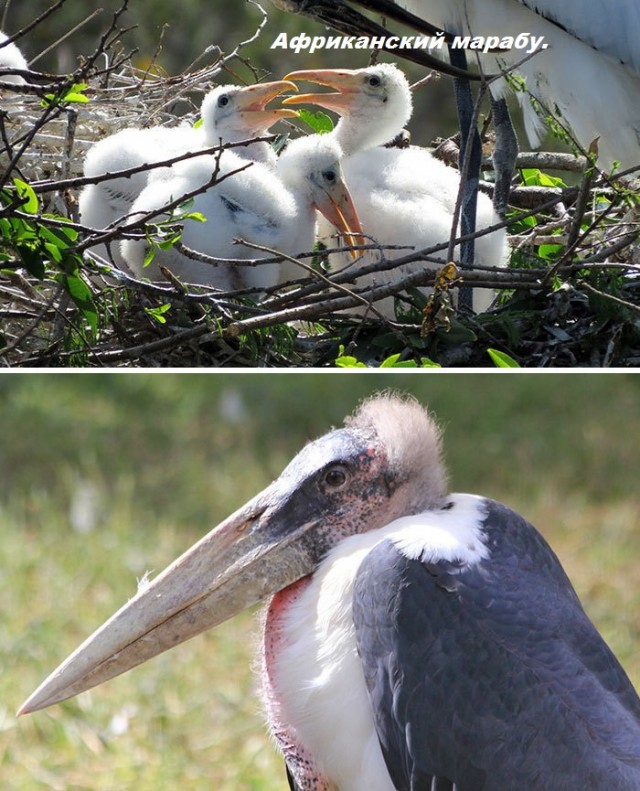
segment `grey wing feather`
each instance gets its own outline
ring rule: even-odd
[[[381,746],[393,783],[399,791],[432,791],[430,781],[455,784],[456,791],[575,791],[578,787],[598,791],[636,791],[640,786],[640,700],[621,666],[588,619],[555,555],[533,527],[506,507],[487,501],[485,533],[491,557],[471,568],[457,562],[424,562],[407,558],[390,540],[383,541],[365,558],[359,570],[354,593],[353,609],[356,637]]]

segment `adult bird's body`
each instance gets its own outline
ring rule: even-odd
[[[640,51],[637,34],[640,24],[640,7],[635,0],[601,0],[597,4],[579,0],[401,0],[353,0],[354,5],[382,14],[387,20],[396,18],[406,24],[403,13],[407,11],[429,24],[427,31],[440,30],[452,35],[478,37],[505,42],[508,48],[482,55],[482,47],[469,50],[473,57],[480,56],[486,72],[495,73],[503,67],[513,67],[525,78],[527,90],[573,131],[578,142],[585,150],[598,137],[600,167],[609,168],[618,160],[623,168],[640,166]],[[330,4],[324,0],[274,0],[276,5],[314,17],[330,24],[333,17],[340,28],[343,0]],[[526,94],[517,94],[523,113],[527,134],[533,145],[537,144],[542,128],[540,119]],[[542,40],[533,57],[522,63],[529,47],[508,46],[508,39],[526,35],[528,41]],[[505,94],[506,82],[501,79],[490,86],[495,95]],[[350,14],[350,33],[359,27],[357,18]],[[367,30],[368,20],[361,18],[362,29]],[[397,48],[398,57],[407,57],[405,51]]]
[[[9,37],[4,32],[0,31],[0,69],[27,71],[29,68],[27,61],[19,47],[13,42],[9,41]],[[0,82],[4,82],[14,84],[24,84],[25,80],[20,74],[8,73],[0,76]]]
[[[516,67],[516,71],[525,78],[528,91],[573,131],[578,142],[586,150],[597,137],[601,167],[608,169],[618,160],[623,168],[640,166],[640,49],[636,33],[640,28],[640,7],[635,0],[602,0],[598,2],[541,0],[400,0],[400,5],[451,33],[505,39],[527,33],[531,39],[542,37],[543,45],[532,58]],[[526,92],[517,94],[523,113],[526,131],[531,143],[537,145],[543,126]],[[523,50],[515,47],[483,58],[487,71],[494,71],[502,65],[515,66],[523,59]],[[507,84],[501,80],[492,89],[503,94]]]
[[[317,207],[340,232],[359,234],[360,228],[356,211],[343,179],[340,166],[341,152],[336,143],[321,136],[311,136],[290,144],[278,160],[275,171],[261,163],[253,163],[238,173],[246,164],[231,151],[225,151],[219,162],[214,155],[176,165],[168,178],[151,180],[130,209],[132,218],[161,208],[175,199],[208,184],[219,166],[219,177],[230,174],[224,181],[215,184],[194,197],[190,210],[204,214],[206,223],[185,220],[181,241],[193,250],[218,259],[251,259],[272,257],[272,253],[234,243],[241,240],[292,256],[313,250]],[[125,241],[122,246],[123,258],[136,275],[160,278],[159,264],[165,265],[176,275],[189,282],[212,286],[224,290],[248,287],[262,289],[276,285],[282,278],[279,263],[245,266],[222,262],[216,265],[191,259],[172,247],[166,250],[157,250],[152,265],[144,266],[149,248],[146,239]],[[297,268],[293,274],[298,277],[301,271]]]
[[[276,481],[199,542],[134,597],[57,669],[20,709],[22,714],[56,703],[117,675],[273,593],[265,620],[263,680],[269,723],[286,760],[291,787],[297,791],[573,791],[636,791],[640,785],[640,701],[625,673],[586,615],[560,563],[541,535],[517,513],[487,498],[448,493],[437,428],[425,410],[415,402],[385,395],[367,400],[344,426],[307,445]]]
[[[421,269],[441,267],[448,262],[446,246],[452,232],[454,212],[460,186],[459,173],[434,157],[426,149],[415,146],[400,149],[383,147],[402,131],[412,112],[411,91],[402,70],[390,64],[379,64],[371,67],[354,70],[327,69],[291,72],[286,78],[295,81],[306,80],[334,88],[332,92],[295,94],[284,101],[288,105],[311,102],[336,112],[341,116],[332,134],[345,153],[344,170],[365,233],[381,245],[406,245],[418,250],[444,245],[444,249],[432,255],[440,259],[440,264],[419,261],[358,278],[357,286],[382,285]],[[478,238],[475,245],[475,264],[506,267],[510,256],[504,228]],[[477,228],[484,229],[500,222],[487,195],[480,195],[477,208]],[[476,289],[473,296],[473,307],[477,312],[488,309],[495,295],[490,289]],[[375,306],[390,318],[394,317],[393,299],[387,298]],[[385,257],[392,259],[406,255],[410,250],[385,250]],[[363,257],[362,263],[371,263],[378,257],[375,252]],[[459,261],[459,245],[454,255]]]
[[[293,84],[280,81],[246,86],[219,86],[204,97],[201,109],[202,124],[199,128],[183,124],[173,127],[128,128],[100,140],[89,149],[84,164],[84,175],[91,178],[144,166],[150,166],[174,157],[227,143],[244,141],[263,134],[280,119],[294,115],[291,111],[278,108],[267,108],[267,104],[284,90],[295,88]],[[145,169],[130,175],[117,177],[86,186],[79,197],[80,220],[83,224],[94,229],[108,229],[127,220],[134,202],[150,180],[169,177],[170,168],[158,168],[151,170]],[[233,149],[239,158],[275,165],[275,155],[268,144],[263,141]],[[118,243],[111,247],[116,263],[122,264]],[[105,258],[107,254],[106,246],[101,245],[93,249]]]

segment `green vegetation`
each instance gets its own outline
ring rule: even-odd
[[[0,466],[0,596],[3,608],[0,636],[0,770],[3,787],[15,791],[166,791],[177,786],[192,791],[275,791],[286,786],[282,766],[266,735],[255,690],[254,649],[258,629],[248,613],[75,700],[16,721],[14,711],[39,682],[98,625],[133,594],[145,571],[158,572],[207,530],[274,478],[303,443],[341,421],[363,395],[388,387],[409,391],[430,405],[444,429],[453,490],[483,493],[509,503],[537,525],[558,552],[588,611],[636,683],[640,685],[640,574],[637,472],[640,465],[640,378],[631,375],[403,374],[383,374],[125,375],[17,375],[0,377]]]

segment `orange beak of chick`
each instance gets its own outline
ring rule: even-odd
[[[297,94],[283,99],[283,104],[290,105],[306,103],[314,104],[333,111],[341,115],[347,111],[356,93],[362,91],[362,75],[356,71],[345,69],[320,69],[318,70],[304,70],[291,72],[283,78],[288,81],[308,81],[332,88],[336,92],[312,93]]]

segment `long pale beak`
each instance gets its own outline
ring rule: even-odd
[[[284,99],[282,103],[288,105],[306,103],[314,104],[332,110],[341,115],[348,110],[353,100],[354,95],[362,90],[362,75],[350,70],[340,69],[297,70],[286,75],[284,79],[288,81],[308,81],[335,89],[338,92],[312,93],[298,94]]]
[[[305,519],[306,504],[301,505],[293,487],[288,487],[279,479],[204,537],[136,595],[91,636],[52,673],[19,709],[19,715],[39,710],[78,694],[134,667],[180,643],[230,618],[237,613],[312,572],[318,560],[314,555],[314,543],[304,536],[319,524],[320,518]]]
[[[362,245],[366,243],[357,210],[346,184],[338,180],[331,190],[323,188],[314,195],[314,207],[323,214],[326,218],[341,234],[345,239],[345,244],[356,245]],[[350,253],[353,259],[358,257],[359,253],[352,249]]]
[[[256,134],[283,119],[297,117],[296,111],[291,109],[279,107],[269,109],[266,105],[285,91],[297,92],[298,88],[292,81],[284,80],[262,83],[247,86],[237,95],[238,114],[248,129]]]

